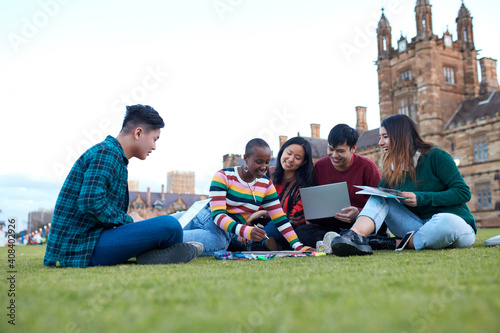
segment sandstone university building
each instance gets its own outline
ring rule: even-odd
[[[471,14],[463,2],[459,9],[456,21],[456,36],[448,30],[440,37],[433,33],[431,5],[428,0],[417,0],[415,8],[415,15],[417,35],[410,40],[402,36],[394,43],[397,47],[393,48],[393,39],[390,23],[383,11],[377,28],[378,56],[376,63],[378,72],[380,119],[399,113],[408,115],[418,123],[419,130],[424,139],[445,148],[454,158],[465,180],[472,190],[472,200],[467,204],[481,227],[496,226],[500,225],[500,94],[496,71],[496,60],[485,57],[477,60],[477,51],[474,42],[473,26]],[[375,163],[380,165],[381,152],[378,148],[378,129],[368,130],[366,124],[366,107],[357,107],[357,129],[361,133],[357,152],[372,159]],[[478,62],[481,73],[481,82],[478,78]]]

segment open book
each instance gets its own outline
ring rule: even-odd
[[[367,186],[363,186],[353,185],[363,190],[356,192],[356,194],[360,194],[373,195],[389,198],[406,199],[405,197],[401,196],[401,192],[396,190],[383,188],[379,188]]]

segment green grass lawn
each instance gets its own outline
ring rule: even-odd
[[[1,248],[3,274],[0,294],[1,314],[0,332],[256,332],[455,332],[498,332],[500,325],[500,247],[485,248],[484,240],[500,233],[500,229],[481,229],[472,248],[429,251],[377,251],[373,256],[340,258],[335,256],[296,258],[276,258],[269,261],[220,261],[213,258],[198,258],[187,264],[171,265],[141,266],[131,263],[113,267],[85,268],[47,268],[42,265],[45,246],[16,247],[15,299],[16,315],[15,326],[9,325],[9,274],[7,248]]]

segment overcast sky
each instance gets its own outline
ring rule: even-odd
[[[140,190],[160,191],[169,170],[196,171],[196,193],[206,194],[213,174],[222,167],[222,156],[227,153],[242,154],[245,143],[253,137],[263,137],[277,154],[279,135],[310,135],[310,123],[321,124],[321,137],[325,139],[332,126],[343,122],[355,127],[355,107],[359,105],[368,107],[368,127],[379,127],[378,88],[376,67],[377,49],[375,31],[383,5],[393,33],[393,47],[402,34],[410,39],[415,36],[414,1],[248,0],[144,0],[140,1],[122,0],[41,0],[37,1],[1,0],[0,5],[0,90],[2,105],[0,122],[3,126],[0,167],[0,221],[15,216],[22,222],[27,220],[28,212],[42,208],[53,208],[60,188],[73,163],[84,151],[110,134],[116,136],[120,129],[126,105],[141,103],[153,106],[166,122],[155,151],[144,162],[132,158],[129,168],[129,180],[139,180]],[[465,0],[473,18],[475,45],[481,55],[498,59],[500,55],[498,15],[500,2]],[[456,20],[461,0],[431,1],[434,33],[441,37],[447,27],[456,41]]]

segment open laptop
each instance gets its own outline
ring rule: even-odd
[[[336,217],[334,216],[338,213],[343,211],[341,210],[346,207],[351,206],[350,201],[349,194],[346,182],[339,182],[330,184],[301,188],[300,190],[304,213],[306,221]]]

